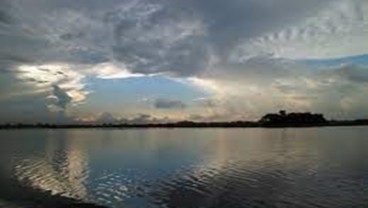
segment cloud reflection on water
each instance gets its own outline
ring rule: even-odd
[[[1,132],[0,149],[0,184],[4,185],[3,181],[5,177],[16,177],[18,181],[35,189],[40,189],[54,195],[61,195],[96,203],[111,207],[123,207],[127,205],[134,207],[240,207],[248,206],[305,207],[317,206],[336,207],[360,206],[368,200],[362,193],[367,189],[363,186],[368,180],[365,174],[368,164],[361,159],[367,156],[366,128],[316,128],[292,129],[202,129],[92,130],[40,130],[6,131]],[[4,199],[2,193],[0,189],[0,199]]]

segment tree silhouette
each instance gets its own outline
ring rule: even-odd
[[[327,121],[322,114],[313,114],[309,112],[301,113],[287,113],[287,112],[283,110],[278,113],[280,114],[267,114],[260,119],[259,123],[263,125],[310,125],[323,124],[327,123]]]

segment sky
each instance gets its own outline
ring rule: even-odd
[[[58,123],[87,122],[97,123],[106,122],[151,123],[184,120],[209,121],[256,120],[266,113],[280,110],[323,113],[328,119],[349,119],[368,118],[368,0],[157,0],[0,0],[0,123],[15,122],[29,123],[40,122]]]

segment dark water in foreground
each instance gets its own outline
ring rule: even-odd
[[[32,207],[37,203],[42,204],[45,200],[52,201],[54,196],[66,197],[109,207],[145,208],[154,207],[204,208],[215,207],[223,208],[230,207],[329,207],[334,208],[347,207],[368,207],[368,127],[346,127],[332,128],[279,129],[185,129],[73,130],[5,130],[0,132],[0,207]],[[41,199],[34,201],[33,195],[42,195]]]

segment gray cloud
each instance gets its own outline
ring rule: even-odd
[[[190,15],[186,10],[182,10],[176,6],[165,1],[155,1],[152,3],[148,1],[136,1],[129,9],[123,8],[109,14],[108,22],[113,25],[114,31],[114,39],[116,43],[113,49],[115,58],[125,63],[130,70],[139,73],[171,73],[175,75],[187,76],[204,69],[208,63],[209,47],[206,42],[201,21]]]
[[[329,8],[332,3],[342,2],[346,0],[312,0],[308,1],[280,0],[257,1],[253,0],[233,0],[229,1],[211,0],[196,1],[192,0],[178,0],[174,1],[162,0],[150,1],[146,0],[128,1],[109,0],[102,3],[98,1],[63,1],[59,0],[51,1],[38,0],[24,1],[4,1],[4,8],[12,8],[10,13],[1,12],[2,16],[13,19],[8,26],[0,26],[0,42],[2,46],[0,54],[19,58],[35,62],[60,62],[93,64],[115,60],[122,62],[132,72],[149,74],[154,73],[166,73],[179,76],[189,76],[199,74],[212,66],[214,60],[226,62],[236,47],[248,41],[251,48],[257,48],[251,40],[264,37],[265,34],[276,34],[274,38],[267,38],[268,42],[263,43],[275,50],[273,42],[282,42],[283,35],[277,35],[276,33],[309,17],[314,16],[315,12]],[[297,32],[298,37],[304,35]],[[313,32],[320,33],[317,29]]]
[[[187,76],[200,74],[213,66],[213,60],[221,61],[220,65],[227,64],[236,47],[254,38],[258,38],[264,34],[271,33],[289,25],[294,24],[322,9],[332,2],[338,2],[333,0],[319,1],[308,1],[272,0],[265,2],[251,0],[243,1],[234,0],[225,2],[220,0],[206,1],[176,1],[172,2],[162,1],[155,1],[155,3],[149,3],[145,1],[139,1],[128,9],[118,10],[111,14],[112,23],[114,27],[114,36],[117,44],[114,48],[114,53],[117,59],[127,64],[130,70],[141,73],[170,73],[181,76]],[[256,53],[265,53],[260,48]],[[250,55],[248,51],[242,51],[248,56]],[[251,44],[247,44],[251,47],[256,48]]]
[[[72,98],[62,89],[58,86],[57,85],[53,85],[53,95],[57,98],[56,105],[59,108],[63,111],[65,110],[67,106],[72,100]]]
[[[146,74],[159,73],[166,73],[177,76],[189,76],[201,74],[203,71],[210,70],[218,64],[222,67],[228,63],[233,64],[245,57],[262,55],[269,52],[278,56],[291,56],[294,54],[313,53],[330,48],[340,47],[339,53],[346,51],[352,53],[348,47],[341,48],[338,44],[331,45],[327,37],[331,36],[335,37],[345,28],[345,33],[354,32],[354,34],[363,33],[367,27],[365,12],[364,1],[360,0],[349,1],[345,0],[267,0],[263,1],[249,0],[232,0],[228,1],[216,0],[177,0],[173,1],[163,0],[150,1],[146,0],[109,0],[102,3],[96,0],[68,1],[57,0],[51,1],[38,0],[24,1],[16,1],[3,0],[3,8],[11,8],[0,12],[0,20],[11,19],[6,26],[0,24],[0,42],[2,46],[0,50],[0,57],[14,57],[32,62],[62,62],[84,64],[96,64],[114,60],[120,62],[133,72]],[[317,46],[313,48],[303,47],[310,45],[324,45],[323,40],[330,45],[322,50]],[[346,5],[347,9],[342,8],[338,5]],[[350,26],[340,28],[339,24]],[[361,46],[360,51],[366,46]]]
[[[162,109],[182,109],[186,107],[185,103],[179,100],[175,100],[169,99],[159,98],[155,100],[154,103],[155,108]]]

